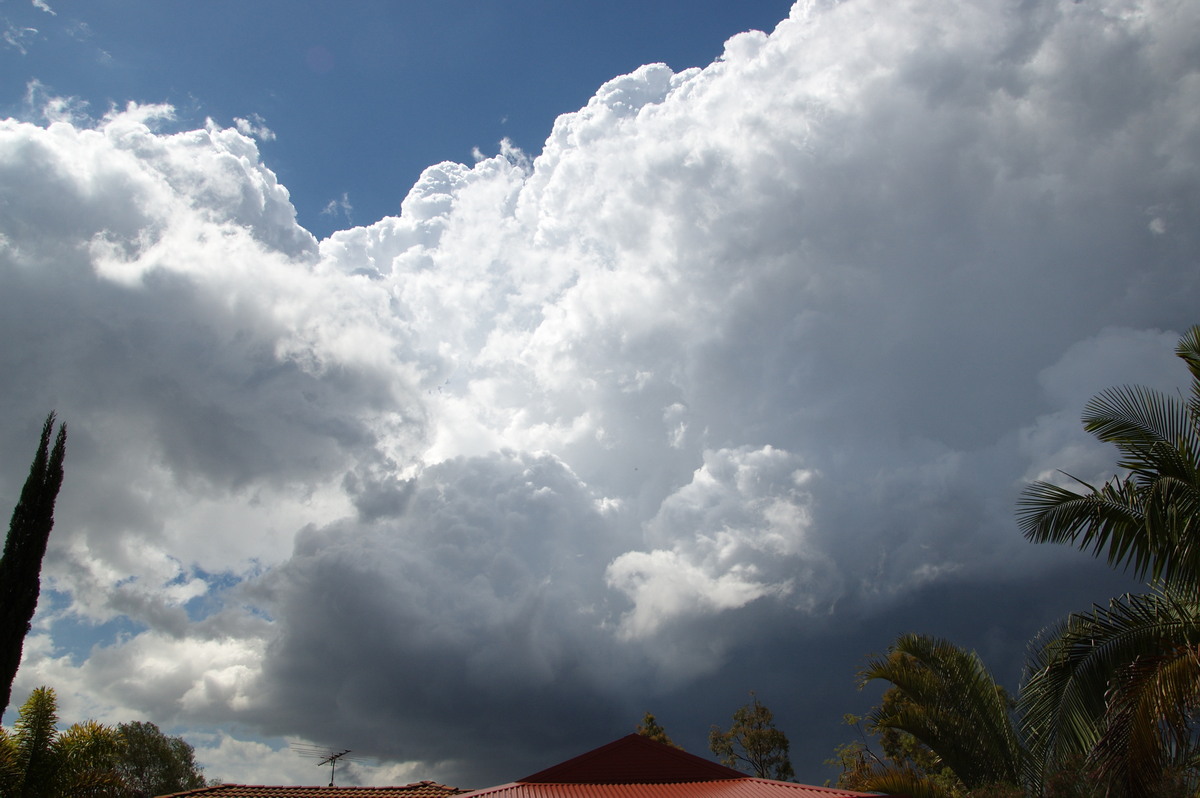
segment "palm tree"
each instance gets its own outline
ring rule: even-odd
[[[55,693],[51,688],[41,687],[34,690],[21,709],[12,734],[0,733],[0,797],[5,798],[117,798],[127,793],[115,767],[120,753],[120,740],[115,730],[92,721],[75,724],[60,733],[57,729],[57,710]]]
[[[1098,556],[1103,552],[1111,566],[1131,569],[1136,577],[1187,587],[1193,592],[1200,589],[1200,444],[1200,326],[1191,328],[1179,342],[1175,353],[1185,361],[1192,377],[1191,396],[1186,399],[1137,386],[1116,387],[1098,395],[1087,404],[1083,417],[1084,428],[1100,440],[1114,444],[1122,454],[1117,466],[1129,472],[1098,487],[1072,477],[1084,490],[1077,491],[1040,480],[1026,487],[1018,503],[1018,522],[1026,537],[1035,542],[1071,543]]]
[[[1035,542],[1071,543],[1151,581],[1151,593],[1119,597],[1089,613],[1075,614],[1034,641],[1021,698],[1022,729],[1031,753],[1030,770],[1038,780],[1076,761],[1114,795],[1165,795],[1173,789],[1187,789],[1196,775],[1197,750],[1190,723],[1200,704],[1200,355],[1200,327],[1193,327],[1180,341],[1175,352],[1185,362],[1192,376],[1191,396],[1185,399],[1140,387],[1118,387],[1099,394],[1085,407],[1084,426],[1100,440],[1114,444],[1122,455],[1117,465],[1128,472],[1096,487],[1073,477],[1083,491],[1039,481],[1026,487],[1018,504],[1018,521],[1026,537]]]
[[[1043,633],[1031,648],[1027,679],[1020,698],[1021,729],[1031,754],[1030,764],[1041,781],[1081,761],[1093,780],[1101,781],[1118,794],[1166,795],[1187,772],[1193,749],[1190,716],[1200,703],[1200,664],[1195,657],[1200,640],[1200,605],[1174,589],[1162,587],[1147,594],[1122,596],[1088,613],[1073,613],[1064,623]]]
[[[858,789],[943,798],[986,788],[1015,788],[1021,783],[1025,754],[1011,716],[1012,703],[1004,689],[998,685],[978,656],[943,639],[908,633],[894,641],[886,656],[873,658],[859,674],[860,687],[878,678],[892,684],[882,703],[867,718],[869,725],[879,731],[895,730],[912,735],[933,757],[920,767],[911,762],[881,763],[858,785]]]

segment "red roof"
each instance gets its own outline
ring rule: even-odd
[[[265,786],[226,784],[177,793],[159,798],[439,798],[461,794],[465,791],[429,781],[422,781],[402,786],[382,787],[276,786]]]
[[[512,783],[466,793],[463,798],[640,798],[863,798],[871,794],[749,777],[740,772],[636,734],[633,734]]]
[[[590,783],[595,784],[692,782],[737,779],[746,778],[744,773],[637,734],[632,734],[519,780],[528,783]]]
[[[536,784],[517,782],[465,794],[464,798],[483,796],[490,798],[884,798],[875,793],[865,793],[745,777],[737,780],[662,784]]]

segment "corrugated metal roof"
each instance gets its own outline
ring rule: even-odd
[[[438,798],[462,794],[464,790],[443,785],[430,781],[422,781],[402,786],[380,787],[278,786],[225,784],[159,797],[164,798]]]
[[[643,798],[862,798],[871,794],[749,777],[741,772],[636,734],[632,734],[515,782],[466,793],[463,798]]]
[[[463,798],[486,796],[490,798],[861,798],[867,796],[879,798],[876,794],[864,793],[761,779],[744,777],[739,779],[679,783],[595,784],[541,783],[517,782],[468,793]]]

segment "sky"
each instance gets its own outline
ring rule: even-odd
[[[1116,455],[1084,434],[1078,419],[1088,398],[1111,385],[1186,386],[1173,346],[1200,308],[1200,5],[1162,0],[580,3],[466,1],[323,3],[0,0],[0,362],[0,501],[15,502],[48,410],[69,424],[66,477],[43,570],[43,593],[13,691],[16,703],[40,684],[57,689],[62,719],[149,720],[193,743],[208,775],[228,782],[321,784],[328,777],[288,744],[350,749],[363,759],[338,772],[338,783],[383,784],[429,779],[471,788],[507,782],[631,732],[647,710],[689,751],[705,754],[707,732],[756,693],[789,737],[799,780],[823,783],[835,745],[855,738],[842,714],[866,712],[879,690],[857,688],[856,671],[905,631],[945,636],[976,651],[1015,690],[1029,639],[1064,615],[1139,585],[1080,551],[1025,542],[1013,518],[1018,491],[1033,478],[1111,478]]]

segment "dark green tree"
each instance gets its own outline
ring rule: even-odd
[[[775,728],[772,712],[751,692],[752,701],[734,712],[732,725],[728,731],[722,731],[716,724],[710,729],[709,740],[710,749],[727,766],[751,772],[757,777],[785,781],[793,780],[795,775],[789,757],[789,741],[783,732]]]
[[[1194,594],[1160,584],[1149,593],[1120,596],[1085,613],[1074,613],[1061,624],[1044,631],[1031,648],[1020,704],[1023,734],[1028,743],[1035,777],[1048,784],[1073,768],[1081,772],[1107,796],[1192,796],[1199,779],[1194,722],[1200,701],[1200,607]]]
[[[940,639],[910,633],[897,638],[885,656],[872,658],[859,675],[860,687],[876,679],[891,683],[880,704],[867,716],[868,728],[881,736],[885,756],[861,768],[854,776],[857,789],[946,798],[978,794],[984,789],[994,794],[1019,793],[1023,772],[1024,753],[1012,715],[1013,703],[976,654]]]
[[[680,746],[672,741],[652,713],[646,712],[641,722],[636,728],[636,733],[651,739],[682,750]]]
[[[1018,504],[1018,522],[1026,537],[1035,542],[1067,543],[1106,557],[1111,566],[1129,569],[1137,576],[1195,590],[1200,589],[1200,327],[1193,327],[1180,341],[1175,352],[1186,364],[1192,376],[1191,395],[1187,399],[1138,386],[1120,386],[1100,393],[1087,404],[1083,415],[1084,428],[1103,442],[1114,444],[1120,453],[1118,467],[1128,472],[1097,487],[1067,475],[1081,490],[1038,480],[1025,488]]]
[[[156,724],[142,721],[120,723],[116,729],[120,742],[120,752],[117,770],[123,781],[128,798],[147,798],[206,787],[202,769],[195,764],[193,747],[181,738],[165,735]]]
[[[33,691],[23,706],[11,735],[0,726],[0,798],[149,798],[207,786],[202,771],[195,763],[193,748],[180,738],[167,736],[153,723],[134,721],[113,728],[88,719],[59,732],[56,697],[53,689],[41,687]]]
[[[1200,714],[1200,327],[1191,328],[1175,349],[1193,377],[1189,398],[1135,386],[1116,387],[1090,400],[1082,417],[1086,431],[1118,448],[1121,473],[1098,487],[1068,475],[1074,486],[1037,481],[1022,491],[1016,516],[1028,540],[1072,544],[1150,581],[1149,593],[1120,596],[1047,630],[1033,642],[1013,721],[997,709],[1000,692],[972,654],[916,636],[904,636],[885,659],[874,661],[860,678],[884,678],[895,686],[869,718],[871,730],[898,729],[908,733],[952,772],[957,783],[936,783],[941,774],[917,757],[888,750],[881,759],[860,742],[838,748],[836,761],[856,788],[906,793],[916,798],[965,795],[990,798],[1020,790],[1045,798],[1180,798],[1200,794],[1200,743],[1196,722]]]
[[[1200,709],[1200,491],[1200,327],[1193,327],[1180,340],[1175,352],[1185,363],[1192,377],[1190,396],[1170,395],[1139,386],[1122,386],[1100,393],[1087,404],[1083,418],[1085,429],[1120,452],[1118,467],[1126,472],[1097,487],[1073,477],[1075,488],[1037,481],[1022,491],[1017,518],[1026,537],[1034,541],[1072,544],[1151,581],[1151,593],[1114,598],[1107,607],[1073,615],[1035,642],[1021,696],[1022,724],[1033,767],[1044,777],[1071,762],[1081,764],[1112,795],[1161,796],[1200,785],[1200,750],[1195,743],[1194,720]]]
[[[66,425],[60,425],[52,450],[50,444],[56,416],[51,411],[44,423],[37,453],[31,465],[30,472],[14,510],[0,563],[0,691],[0,713],[7,708],[11,695],[12,683],[19,665],[24,641],[37,605],[40,588],[40,569],[54,521],[53,515],[56,499],[63,480],[63,461],[65,453]]]
[[[858,730],[860,739],[838,746],[827,764],[841,769],[836,786],[841,789],[869,792],[900,792],[913,798],[959,798],[965,794],[961,781],[940,759],[936,754],[909,732],[893,727],[878,727],[867,717],[847,714],[843,721]],[[899,688],[893,686],[884,692],[879,706],[873,712],[891,714],[906,700]],[[872,738],[879,744],[879,753],[872,748]]]

